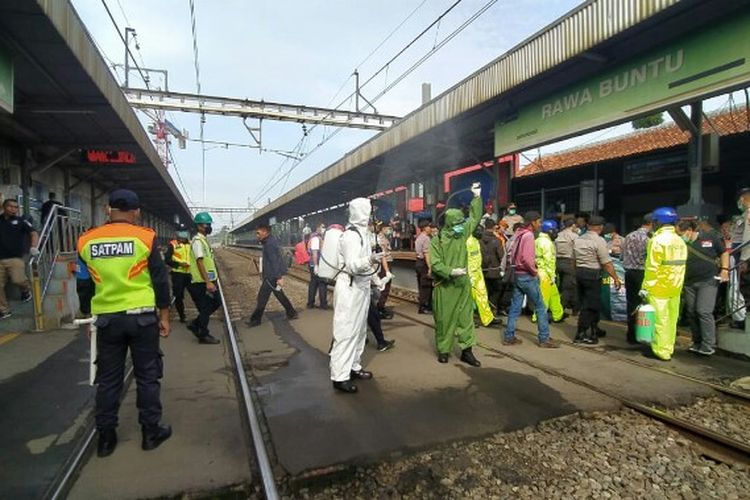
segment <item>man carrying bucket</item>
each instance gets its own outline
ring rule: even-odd
[[[651,344],[651,352],[647,355],[665,361],[670,360],[674,350],[677,323],[680,310],[680,297],[684,281],[687,256],[687,246],[681,237],[676,234],[675,227],[678,217],[676,209],[669,207],[655,209],[652,215],[655,233],[648,245],[644,277],[641,293],[655,310],[656,319],[654,335]]]

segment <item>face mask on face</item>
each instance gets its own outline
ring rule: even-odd
[[[516,209],[514,208],[512,208],[508,210],[509,215],[516,215]]]
[[[604,234],[604,239],[607,241],[611,241],[612,237],[612,235],[610,234],[606,234],[605,236]]]
[[[208,223],[205,227],[205,234],[208,235],[212,234],[212,226],[209,224]]]
[[[683,234],[682,237],[683,241],[687,242],[685,243],[690,243],[691,241],[691,237],[689,235],[685,234]]]
[[[739,199],[737,203],[737,207],[740,211],[744,212],[746,209],[742,200],[743,199]]]
[[[464,226],[461,224],[453,226],[452,230],[455,236],[458,236],[463,235],[464,231]]]

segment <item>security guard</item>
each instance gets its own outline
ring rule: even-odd
[[[654,307],[656,315],[655,330],[649,355],[664,361],[670,360],[674,350],[677,323],[680,312],[680,298],[684,282],[687,257],[687,246],[681,237],[676,233],[675,226],[678,220],[676,209],[669,207],[655,209],[652,216],[654,226],[657,230],[648,244],[641,295],[648,299],[649,304]]]
[[[556,282],[556,248],[552,238],[555,238],[558,228],[557,221],[550,219],[542,221],[540,233],[535,241],[535,246],[536,260],[539,276],[541,293],[544,304],[551,313],[550,318],[552,322],[557,323],[562,322],[567,317],[562,306],[560,294]],[[532,321],[536,321],[536,313],[532,317]]]
[[[176,239],[170,240],[165,256],[165,261],[167,265],[171,267],[171,271],[172,293],[175,306],[181,323],[185,323],[185,313],[184,298],[185,290],[189,285],[191,281],[190,264],[190,249],[189,234],[186,228],[181,227],[176,234]]]
[[[163,373],[162,355],[159,346],[159,336],[166,337],[170,334],[169,313],[169,291],[166,267],[156,247],[156,235],[154,231],[137,225],[140,215],[138,196],[133,191],[118,189],[111,193],[109,199],[109,223],[90,230],[78,238],[77,249],[80,259],[88,269],[93,286],[93,296],[80,295],[81,302],[90,301],[91,313],[97,317],[95,324],[98,330],[97,343],[97,363],[96,425],[99,432],[98,457],[110,456],[117,444],[118,411],[123,384],[126,353],[130,349],[137,385],[137,403],[142,431],[142,450],[154,449],[171,436],[171,427],[160,423],[162,408],[160,400],[160,383]]]
[[[199,316],[187,326],[198,339],[200,344],[217,344],[221,342],[209,333],[208,325],[211,314],[222,305],[222,300],[216,282],[218,278],[213,253],[207,238],[212,233],[212,218],[208,212],[199,212],[194,219],[197,229],[197,233],[191,242],[190,265],[191,283],[188,290],[199,312]]]

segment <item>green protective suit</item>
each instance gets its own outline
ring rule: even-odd
[[[654,335],[651,345],[654,355],[663,360],[670,360],[673,353],[676,336],[676,331],[680,308],[680,298],[684,280],[687,256],[687,247],[684,241],[676,234],[674,226],[664,226],[657,231],[648,243],[644,278],[642,289],[648,292],[648,301],[654,307],[656,319]]]
[[[555,322],[559,321],[563,318],[564,312],[559,291],[555,282],[556,272],[556,250],[555,245],[550,236],[545,233],[540,233],[535,242],[536,262],[539,275],[541,295],[544,303],[551,314],[550,319]],[[537,321],[535,312],[532,317],[532,321]]]
[[[482,325],[486,326],[490,324],[495,317],[489,303],[487,290],[482,269],[482,260],[481,247],[478,239],[472,235],[468,238],[466,243],[468,255],[468,272],[471,283],[472,298],[479,315]]]
[[[464,220],[463,212],[458,209],[448,209],[445,213],[445,223],[438,236],[433,238],[430,245],[430,257],[434,282],[433,295],[433,304],[437,349],[439,353],[451,353],[456,338],[462,350],[471,347],[476,343],[474,332],[473,307],[469,275],[451,277],[451,270],[458,268],[466,269],[468,265],[466,242],[478,225],[483,211],[481,197],[475,197],[471,202],[469,218]],[[457,225],[463,226],[463,233],[457,235],[452,229]]]

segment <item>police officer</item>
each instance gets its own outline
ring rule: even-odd
[[[207,238],[212,233],[212,218],[208,212],[201,212],[195,215],[194,221],[196,225],[197,232],[191,243],[190,262],[191,283],[188,290],[199,312],[198,317],[189,324],[188,328],[198,339],[200,344],[217,344],[221,342],[209,333],[208,327],[210,316],[222,305],[222,298],[216,284],[218,278],[213,253]]]
[[[154,231],[137,225],[140,215],[138,196],[132,191],[119,189],[109,194],[109,223],[88,231],[79,238],[77,246],[78,256],[88,269],[93,286],[93,297],[80,296],[81,301],[90,300],[91,313],[97,317],[95,324],[98,329],[97,346],[97,362],[96,425],[99,432],[98,457],[110,456],[117,444],[118,411],[123,384],[126,353],[130,349],[137,385],[137,403],[142,431],[142,450],[152,450],[171,436],[171,427],[160,423],[162,408],[160,400],[160,383],[163,373],[162,355],[159,346],[159,336],[166,337],[170,334],[169,313],[169,291],[166,266],[156,248],[156,235]]]
[[[186,228],[181,227],[176,234],[176,239],[170,240],[165,256],[165,261],[171,268],[172,293],[175,306],[181,323],[185,323],[185,313],[184,298],[185,290],[189,285],[191,281],[190,264],[190,251],[189,234]]]
[[[603,268],[612,278],[617,290],[621,289],[622,284],[614,269],[605,240],[601,236],[605,220],[599,216],[591,216],[587,224],[586,232],[574,241],[574,254],[576,270],[576,279],[580,312],[577,331],[574,343],[597,344],[598,338],[605,335],[604,330],[600,329],[598,325],[601,306],[601,272]]]

